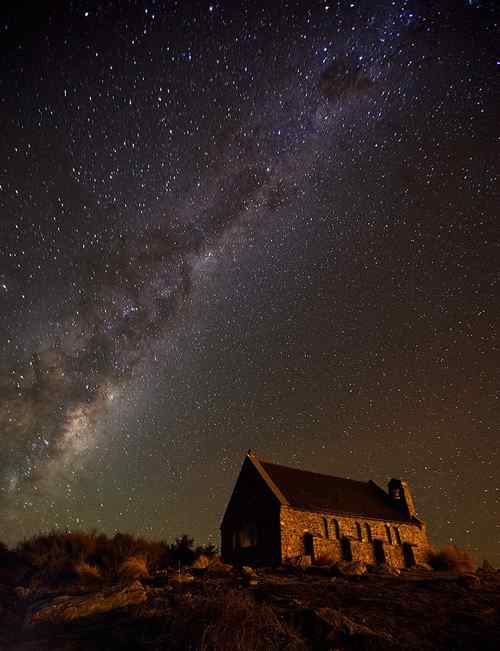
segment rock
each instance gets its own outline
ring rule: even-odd
[[[45,622],[59,622],[70,621],[109,611],[143,603],[147,598],[146,590],[138,580],[124,587],[120,586],[88,594],[75,596],[64,595],[49,599],[45,598],[34,602],[28,609],[25,619],[25,625],[29,626]]]
[[[379,564],[381,565],[370,566],[370,573],[375,574],[381,576],[399,576],[401,571],[397,568],[390,566],[386,564]]]
[[[142,581],[143,585],[151,586],[157,588],[155,587],[160,587],[167,586],[169,582],[169,578],[167,572],[163,573],[156,573],[149,578]]]
[[[170,583],[179,583],[177,584],[185,583],[189,583],[193,581],[194,581],[194,576],[190,574],[180,573],[178,573],[170,577]]]
[[[480,578],[474,573],[465,573],[458,577],[458,584],[466,588],[471,588],[476,586],[480,584],[481,582]]]
[[[354,561],[352,562],[340,561],[332,566],[331,570],[334,575],[347,577],[352,576],[361,576],[367,572],[367,568],[365,564],[358,562]]]
[[[485,559],[482,564],[481,568],[479,569],[483,572],[487,572],[487,573],[491,572],[493,573],[497,571],[491,564],[488,560]]]
[[[331,566],[325,565],[313,565],[305,570],[310,574],[312,574],[322,576],[331,576],[332,572],[332,570]]]
[[[315,609],[302,609],[293,613],[290,623],[299,629],[306,636],[313,641],[313,645],[319,644],[323,648],[344,648],[363,649],[386,651],[398,649],[390,634],[377,632],[362,624],[358,624],[337,610],[326,607]]]
[[[255,569],[249,566],[243,566],[241,569],[242,574],[247,577],[256,577],[257,573],[256,573]]]
[[[31,591],[29,588],[21,586],[17,586],[14,590],[17,599],[21,600],[25,600],[31,595]]]
[[[196,577],[203,577],[207,572],[207,567],[197,567],[191,566],[190,569],[191,574]]]
[[[294,566],[302,569],[306,569],[312,566],[312,557],[309,555],[302,555],[297,557],[294,563]]]
[[[206,573],[212,576],[224,576],[233,573],[233,565],[227,564],[220,562],[214,562],[207,567]]]

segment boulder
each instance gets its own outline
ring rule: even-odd
[[[233,573],[233,566],[222,562],[215,562],[210,564],[207,568],[206,573],[212,576],[224,576]]]
[[[145,602],[147,598],[146,590],[138,580],[126,586],[117,586],[101,591],[79,595],[63,595],[52,598],[46,598],[36,601],[28,608],[25,619],[25,625],[30,626],[45,622],[61,622],[75,620]]]
[[[351,562],[343,561],[339,561],[333,565],[331,569],[332,573],[336,576],[350,577],[351,576],[361,576],[367,572],[367,568],[365,564],[355,561]]]
[[[480,571],[488,573],[493,573],[497,571],[489,561],[485,559],[482,564]]]
[[[322,648],[349,648],[385,651],[394,651],[398,648],[390,634],[376,631],[362,624],[358,624],[337,610],[325,607],[314,609],[303,609],[290,613],[289,619],[291,624],[297,628],[308,638],[312,641],[314,646],[318,645]]]
[[[312,559],[310,555],[299,555],[295,560],[293,564],[294,566],[299,568],[302,569],[306,569],[312,566]]]
[[[421,563],[412,568],[412,569],[428,571],[433,571],[433,569],[431,565],[427,563]]]
[[[370,566],[370,573],[375,574],[381,576],[399,576],[401,571],[397,568],[384,563],[384,564]]]
[[[22,586],[17,586],[14,590],[17,599],[21,600],[25,600],[29,598],[30,597],[32,592],[29,588]]]
[[[257,575],[255,569],[249,566],[243,566],[241,569],[242,574],[246,577],[256,577]]]
[[[480,585],[481,581],[479,576],[474,573],[465,573],[458,577],[458,584],[466,588],[472,588],[476,586]]]
[[[169,578],[170,583],[175,583],[179,584],[184,583],[189,583],[193,581],[194,581],[194,576],[191,574],[181,573],[177,573],[173,575]]]

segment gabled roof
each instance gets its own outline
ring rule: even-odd
[[[258,460],[252,452],[249,457],[275,494],[280,496],[280,503],[310,511],[340,514],[393,521],[409,522],[413,521],[410,517],[391,502],[389,495],[372,481],[365,482],[336,477],[279,465]]]

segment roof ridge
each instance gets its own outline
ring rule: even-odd
[[[375,482],[371,480],[366,481],[353,479],[330,474],[315,472],[317,471],[303,470],[303,469],[291,466],[286,466],[282,464],[278,464],[259,459],[260,463],[266,465],[273,466],[302,473],[307,474],[317,475],[322,477],[326,477],[330,479],[337,479],[343,481],[347,481],[364,485],[370,485]]]

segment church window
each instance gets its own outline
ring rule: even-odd
[[[363,537],[362,536],[362,531],[361,526],[359,522],[357,522],[355,523],[356,529],[357,539],[360,541],[362,541]]]
[[[337,540],[340,540],[341,538],[341,532],[340,525],[338,521],[339,520],[334,519],[333,522],[335,532],[335,536]]]
[[[323,517],[323,522],[324,536],[327,540],[329,537],[329,533],[328,522],[326,517]]]
[[[250,522],[244,524],[238,531],[237,543],[239,548],[246,548],[255,547],[257,544],[257,527],[255,522]]]
[[[401,539],[399,529],[396,527],[394,527],[394,531],[396,543],[399,545],[401,545]]]
[[[388,543],[391,544],[392,544],[392,539],[391,530],[389,526],[390,525],[385,525],[386,534]]]
[[[370,526],[368,523],[365,523],[364,528],[365,526],[365,531],[366,537],[369,542],[372,542],[372,534]]]

